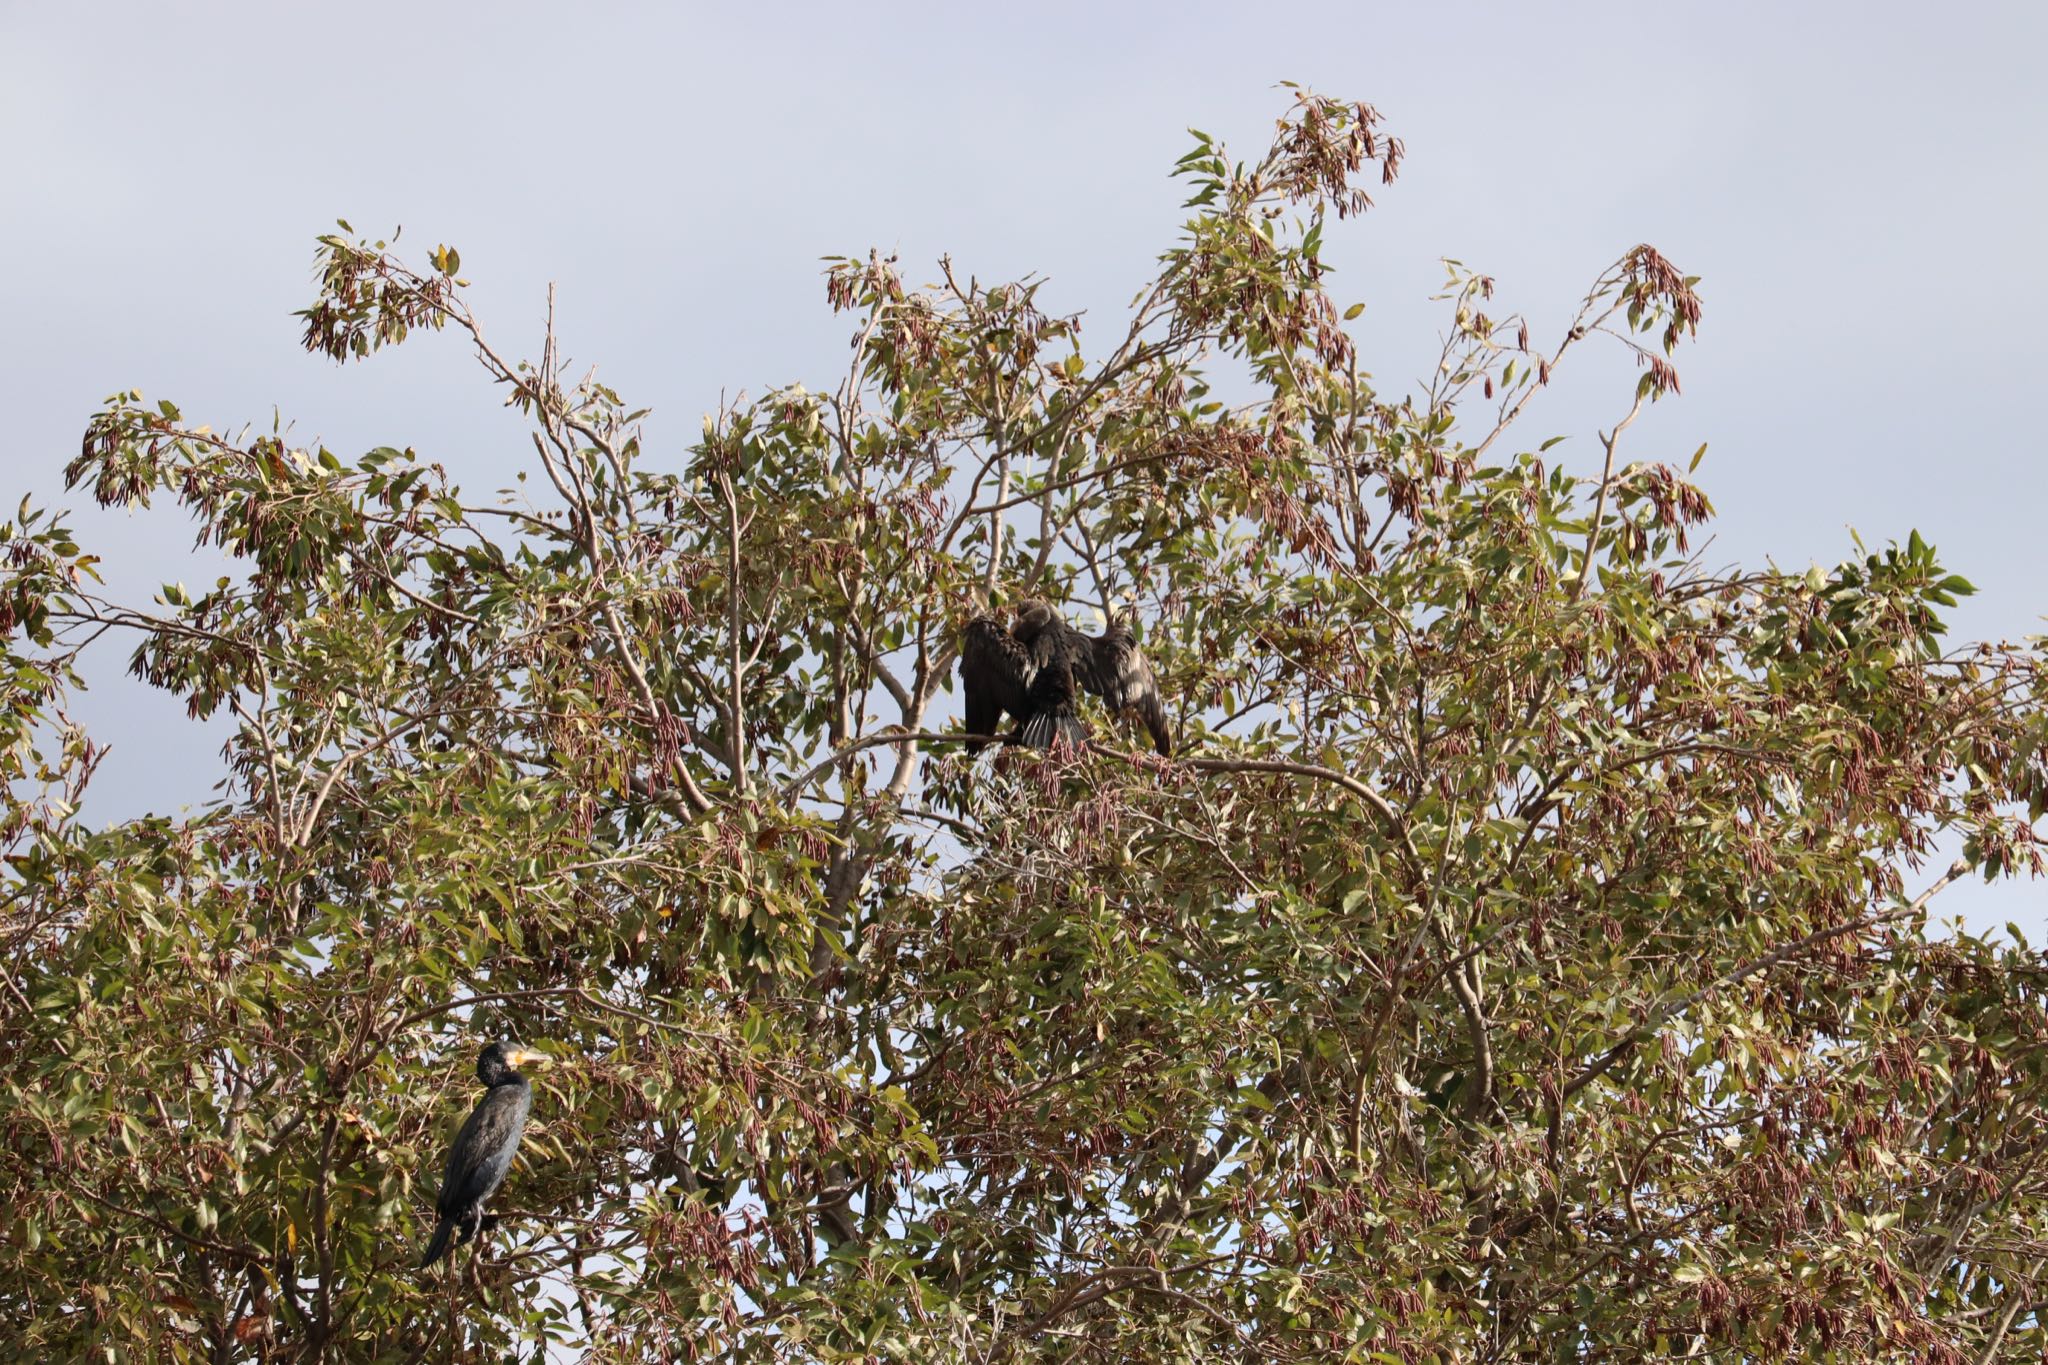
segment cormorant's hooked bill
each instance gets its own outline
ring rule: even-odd
[[[419,1266],[429,1266],[446,1254],[452,1240],[457,1244],[469,1242],[485,1225],[484,1205],[504,1181],[520,1143],[532,1105],[531,1083],[516,1069],[525,1064],[547,1064],[548,1055],[501,1040],[483,1047],[475,1071],[486,1091],[458,1133],[449,1153],[437,1201],[437,1226]]]

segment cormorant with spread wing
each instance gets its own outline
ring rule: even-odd
[[[532,1103],[530,1082],[515,1068],[524,1063],[547,1063],[548,1056],[507,1042],[493,1042],[482,1050],[475,1072],[487,1090],[461,1128],[450,1150],[437,1200],[438,1224],[419,1266],[425,1268],[448,1251],[452,1237],[457,1245],[470,1241],[485,1224],[484,1205],[504,1181],[522,1137]]]
[[[966,730],[971,734],[993,735],[1005,712],[1020,723],[1012,739],[1035,748],[1049,748],[1057,734],[1078,745],[1086,736],[1076,711],[1076,686],[1101,698],[1115,716],[1133,710],[1146,728],[1158,753],[1168,757],[1172,750],[1163,700],[1152,670],[1128,628],[1113,615],[1103,636],[1090,637],[1070,626],[1047,603],[1033,599],[1020,604],[1015,626],[1007,631],[994,617],[980,616],[969,622],[963,634],[960,663],[964,694]],[[969,741],[969,752],[977,751],[981,742]]]

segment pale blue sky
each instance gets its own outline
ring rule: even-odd
[[[221,427],[283,414],[341,453],[409,443],[487,490],[524,447],[454,342],[434,339],[344,370],[303,355],[290,312],[311,299],[310,240],[334,220],[460,246],[479,306],[507,351],[528,351],[553,279],[566,348],[656,415],[653,437],[678,455],[720,393],[836,373],[846,330],[824,307],[818,257],[883,246],[918,280],[942,250],[983,279],[1039,271],[1054,309],[1086,308],[1106,331],[1181,221],[1169,170],[1195,124],[1252,152],[1284,105],[1283,78],[1376,103],[1410,152],[1401,181],[1339,239],[1339,294],[1367,302],[1360,349],[1385,389],[1421,373],[1435,345],[1438,256],[1487,270],[1546,335],[1600,266],[1641,240],[1703,277],[1706,323],[1680,364],[1686,390],[1630,432],[1634,456],[1680,458],[1711,442],[1702,477],[1722,513],[1712,559],[1830,564],[1848,551],[1850,525],[1877,541],[1917,527],[1984,590],[1956,618],[1965,635],[2032,635],[2048,605],[2038,412],[2048,274],[2038,221],[2048,206],[2048,4],[1756,4],[812,6],[50,3],[0,0],[0,389],[10,420],[0,448],[0,496],[54,498],[85,419],[107,392],[135,385]],[[94,808],[111,816],[197,799],[219,740],[117,675],[116,663],[81,712],[114,745]],[[79,516],[125,591],[207,574],[174,517]],[[1559,453],[1587,462],[1630,377],[1621,362],[1557,387],[1524,436],[1571,435]],[[2048,922],[2039,887],[1951,895],[1979,921]]]

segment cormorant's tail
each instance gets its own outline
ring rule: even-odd
[[[439,1219],[434,1233],[419,1264],[419,1268],[423,1269],[431,1265],[445,1255],[457,1226],[453,1221],[444,1217]]]
[[[1024,745],[1041,750],[1052,748],[1056,737],[1063,737],[1069,745],[1078,748],[1086,744],[1086,731],[1079,718],[1070,711],[1062,709],[1055,711],[1041,711],[1031,716],[1022,729],[1021,740]]]

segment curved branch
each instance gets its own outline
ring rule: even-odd
[[[1335,785],[1364,801],[1399,840],[1420,885],[1427,879],[1427,874],[1401,815],[1384,797],[1362,782],[1341,771],[1317,765],[1284,760],[1203,758],[1175,759],[1168,763],[1150,756],[1120,750],[1092,741],[1087,747],[1091,750],[1136,766],[1180,767],[1197,771],[1270,773],[1305,777]]]

